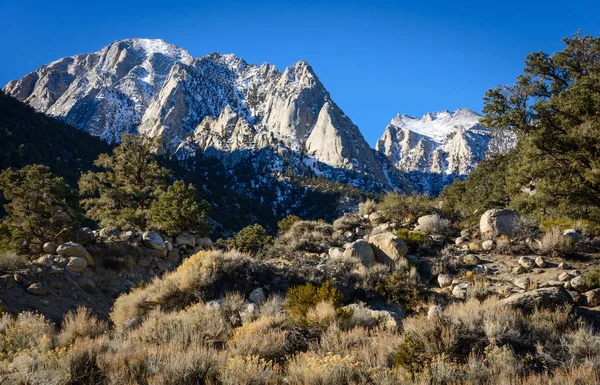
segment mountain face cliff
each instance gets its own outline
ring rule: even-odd
[[[481,160],[494,153],[504,153],[514,146],[516,139],[512,132],[487,129],[480,124],[481,115],[469,109],[459,109],[454,112],[446,111],[427,113],[421,118],[398,114],[385,129],[383,134],[376,144],[376,150],[394,165],[396,169],[409,175],[409,179],[415,184],[418,190],[436,194],[446,185],[456,178],[465,176],[471,172]]]
[[[20,79],[9,82],[4,88],[4,92],[44,113],[112,143],[119,141],[122,133],[144,134],[161,139],[161,151],[184,162],[207,156],[219,159],[229,170],[239,164],[252,165],[255,175],[246,184],[254,188],[274,179],[285,182],[286,175],[320,177],[377,192],[388,190],[439,192],[444,185],[467,174],[489,153],[506,151],[514,142],[513,135],[489,130],[479,124],[480,116],[468,109],[427,114],[421,119],[403,115],[396,116],[386,128],[374,150],[367,144],[359,130],[335,103],[308,63],[300,61],[281,72],[271,64],[252,65],[235,56],[215,53],[195,59],[185,50],[160,40],[128,39],[114,42],[97,52],[67,57],[43,66]],[[285,195],[285,187],[278,195]]]
[[[366,142],[358,129],[333,101],[325,88],[308,64],[302,60],[281,72],[271,64],[251,65],[233,55],[212,54],[195,59],[185,50],[160,40],[129,39],[115,42],[97,52],[64,58],[44,66],[20,79],[6,84],[4,91],[36,109],[110,142],[118,142],[122,132],[138,133],[161,138],[163,151],[182,159],[202,153],[226,158],[235,163],[245,158],[244,154],[267,148],[274,150],[271,169],[281,172],[285,171],[283,157],[291,157],[297,160],[293,168],[307,170],[336,179],[341,178],[351,182],[365,178],[384,188],[392,187],[375,153]]]

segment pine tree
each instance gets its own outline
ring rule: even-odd
[[[79,181],[80,192],[85,198],[81,200],[88,217],[99,222],[102,227],[111,225],[135,228],[144,230],[150,222],[150,213],[151,205],[165,189],[167,179],[171,173],[168,169],[161,167],[152,152],[157,146],[155,141],[143,136],[137,136],[124,134],[120,145],[114,149],[112,155],[101,154],[93,165],[105,171],[91,171],[82,175]]]
[[[53,175],[48,167],[40,165],[28,165],[19,170],[7,169],[0,173],[0,188],[5,199],[8,203],[4,205],[7,215],[3,220],[3,225],[8,231],[14,245],[20,245],[24,242],[31,244],[42,244],[53,239],[58,232],[64,228],[73,227],[78,223],[77,206],[74,195],[68,188],[63,178]]]
[[[166,234],[172,236],[184,230],[201,235],[208,235],[209,226],[206,220],[206,216],[210,209],[210,205],[205,200],[199,201],[196,189],[190,183],[187,187],[183,181],[178,180],[164,192],[151,205],[151,218],[152,227]]]

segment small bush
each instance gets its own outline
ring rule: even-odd
[[[358,208],[358,215],[362,217],[367,216],[376,211],[377,209],[377,204],[374,200],[368,199],[366,201],[362,202],[359,203]]]
[[[106,322],[98,320],[96,316],[92,314],[90,310],[84,307],[79,307],[75,313],[69,312],[64,318],[62,324],[61,331],[58,336],[58,342],[60,346],[67,346],[73,343],[78,338],[88,337],[91,338],[96,337],[105,333],[108,331],[108,325]]]
[[[403,195],[396,193],[388,193],[377,206],[377,209],[382,211],[387,220],[399,223],[413,222],[418,218],[424,215],[434,213],[439,211],[437,202],[426,195]]]
[[[285,308],[295,319],[302,321],[306,321],[306,316],[311,309],[321,302],[329,302],[337,311],[342,305],[342,294],[332,285],[330,281],[326,281],[325,283],[318,287],[310,283],[293,287],[288,290],[286,294],[286,299]]]
[[[234,239],[234,248],[242,252],[246,252],[252,255],[256,254],[272,243],[272,238],[262,226],[257,224],[246,227],[239,232]]]
[[[582,280],[585,285],[590,289],[592,289],[600,287],[600,270],[599,268],[584,272],[582,275]]]
[[[423,232],[419,231],[411,231],[405,228],[397,230],[397,235],[402,239],[408,248],[410,253],[414,253],[418,251],[422,247],[427,245],[429,240],[427,234]]]
[[[558,256],[569,256],[577,253],[577,248],[575,243],[572,238],[563,235],[562,230],[558,227],[554,227],[554,228],[544,233],[541,240],[540,251],[547,255]]]
[[[297,216],[293,215],[289,215],[284,218],[278,222],[279,235],[280,234],[285,234],[294,224],[295,223],[301,221],[301,220],[302,219]]]
[[[27,265],[28,261],[27,257],[23,255],[18,254],[13,251],[6,251],[4,252],[0,252],[0,270],[7,271],[12,271],[17,270],[23,268]]]
[[[402,304],[408,310],[416,310],[425,303],[424,286],[418,282],[418,274],[415,267],[411,267],[409,271],[400,271],[386,277],[375,283],[375,291],[386,300],[389,304]]]
[[[332,225],[315,221],[299,221],[294,223],[290,229],[284,234],[280,235],[275,241],[274,245],[267,254],[272,257],[284,257],[291,259],[302,257],[307,253],[323,253],[333,246],[340,246],[341,242],[338,237],[334,232]]]

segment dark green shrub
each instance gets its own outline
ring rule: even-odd
[[[428,235],[420,231],[411,231],[405,228],[397,230],[397,235],[402,239],[407,246],[409,250],[409,252],[414,253],[418,251],[422,247],[427,245],[429,240]]]
[[[262,226],[258,224],[253,224],[255,225],[248,226],[242,229],[236,236],[233,241],[233,247],[238,250],[244,252],[254,255],[263,250],[264,248],[272,243],[272,238]]]
[[[596,269],[582,273],[582,280],[585,285],[590,289],[592,289],[600,287],[600,269]]]
[[[327,281],[318,287],[310,283],[292,287],[287,291],[286,296],[285,309],[297,320],[304,321],[309,310],[321,302],[330,302],[336,310],[340,309],[342,305],[342,295],[337,288],[336,289],[330,281]]]
[[[301,221],[301,218],[297,216],[293,215],[289,215],[284,218],[278,222],[278,224],[279,234],[283,234],[287,232],[295,223]]]

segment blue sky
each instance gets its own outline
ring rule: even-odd
[[[81,1],[52,1],[0,0],[0,17],[3,33],[0,66],[0,85],[18,78],[44,64],[64,56],[95,51],[115,40],[132,37],[160,38],[185,48],[195,57],[213,52],[233,53],[252,63],[269,62],[282,69],[301,59],[309,62],[336,102],[361,130],[369,143],[374,144],[388,122],[398,112],[419,116],[427,112],[465,107],[480,111],[484,92],[495,85],[511,83],[522,68],[525,54],[540,50],[554,52],[562,48],[561,38],[579,31],[595,35],[600,34],[600,1],[443,1],[219,1]]]

